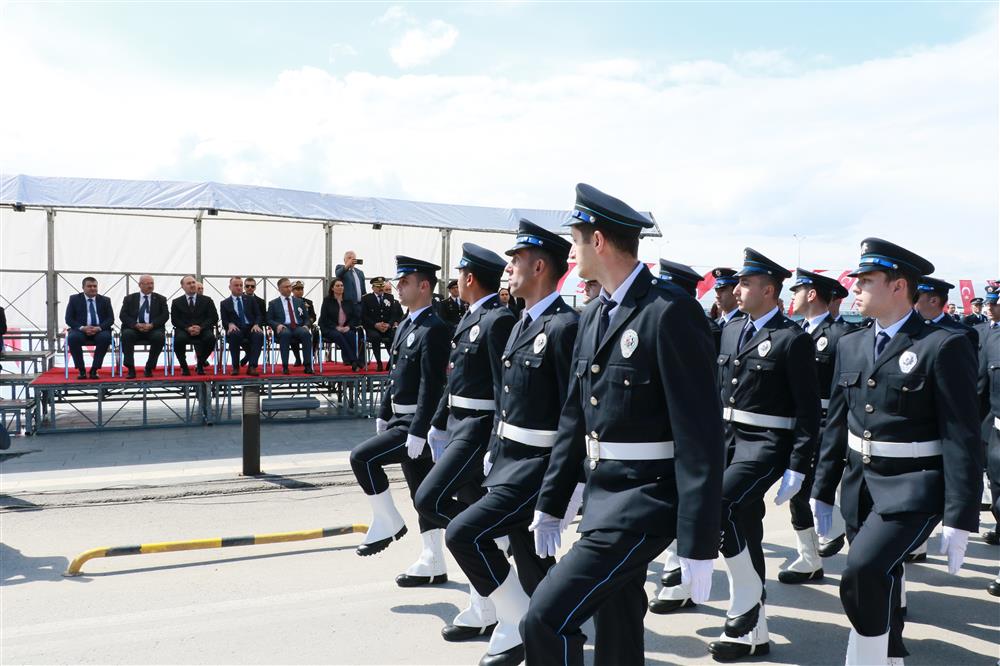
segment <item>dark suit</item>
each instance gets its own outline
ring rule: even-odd
[[[860,635],[875,636],[885,633],[890,618],[889,657],[906,656],[902,641],[903,620],[899,608],[903,557],[927,538],[938,522],[974,533],[978,527],[983,465],[976,399],[976,356],[967,336],[935,325],[926,325],[920,316],[913,312],[874,361],[876,326],[849,332],[838,343],[835,375],[812,496],[832,506],[838,484],[841,488],[840,504],[851,545],[839,592],[849,620]],[[892,452],[896,442],[903,457],[872,453],[866,456],[857,450],[873,445]],[[913,455],[912,442],[926,442],[940,453]]]
[[[68,327],[66,342],[77,370],[85,370],[85,363],[82,349],[85,344],[95,346],[92,370],[96,370],[102,367],[104,357],[112,341],[111,331],[114,321],[114,313],[110,298],[98,294],[94,299],[94,305],[97,318],[97,322],[91,322],[88,316],[88,300],[84,293],[78,293],[71,296],[67,304],[65,315],[65,321]],[[91,337],[79,329],[88,325],[98,325],[101,330]]]
[[[345,334],[337,330],[340,319],[341,304],[333,296],[328,296],[323,301],[319,321],[319,326],[323,340],[335,343],[341,350],[344,363],[351,364],[358,362],[357,336],[356,330],[360,325],[360,305],[355,301],[343,300],[343,307],[345,314],[345,325],[351,329]]]
[[[563,517],[583,465],[586,478],[583,518],[579,530],[583,535],[538,585],[521,626],[528,663],[552,663],[557,657],[569,664],[582,664],[584,637],[579,627],[593,614],[596,628],[595,663],[643,663],[643,618],[647,609],[644,586],[648,564],[676,537],[679,557],[713,560],[718,554],[721,486],[724,462],[719,400],[713,373],[714,346],[703,311],[695,299],[641,267],[613,317],[603,339],[598,340],[601,300],[592,301],[583,311],[573,352],[569,389],[536,508],[551,516]],[[511,363],[541,363],[533,348],[538,341],[513,353]],[[626,459],[629,447],[642,443],[655,459]]]
[[[267,313],[267,323],[273,330],[278,343],[283,367],[287,369],[290,344],[293,339],[297,339],[306,351],[305,367],[312,368],[312,337],[308,325],[308,316],[302,299],[291,296],[287,297],[281,296],[270,301]],[[291,301],[292,315],[287,313],[288,299]],[[285,324],[286,316],[292,324]],[[284,327],[279,334],[278,326]]]
[[[256,297],[251,298],[245,295],[240,297],[240,306],[242,310],[242,318],[232,296],[226,298],[220,302],[220,313],[223,332],[226,338],[233,370],[237,371],[240,364],[240,355],[241,349],[248,360],[248,367],[253,368],[257,367],[264,340],[263,331],[253,331],[253,326],[264,327],[264,314],[258,305]],[[229,328],[231,323],[238,327],[233,332]]]
[[[461,318],[468,309],[468,305],[462,301],[457,297],[450,297],[450,296],[441,300],[438,304],[438,314],[443,321],[453,328],[457,326]]]
[[[403,318],[395,319],[397,303],[388,296],[369,293],[363,296],[361,300],[361,319],[368,341],[371,345],[379,368],[381,369],[381,355],[379,346],[384,345],[387,351],[392,343],[396,329],[392,326]],[[381,322],[391,325],[385,332],[380,332],[374,325]]]
[[[203,295],[196,295],[193,308],[189,303],[189,296],[185,294],[174,299],[171,305],[171,322],[174,328],[174,347],[178,362],[182,369],[187,369],[186,348],[189,343],[195,350],[197,368],[203,368],[215,347],[216,339],[214,328],[219,320],[215,304],[211,299]],[[194,324],[202,328],[198,335],[192,335],[186,329]]]
[[[367,290],[364,272],[357,265],[351,269],[346,269],[343,264],[338,264],[335,269],[335,277],[344,281],[344,298],[356,302],[360,302],[363,295],[367,294]],[[357,283],[355,283],[355,275],[357,278]]]
[[[4,350],[3,336],[8,332],[7,323],[4,308],[0,306],[0,357],[2,357]]]
[[[312,337],[312,349],[314,357],[318,350],[320,332],[315,325],[318,318],[312,300],[305,298],[301,298],[305,314],[306,324]],[[300,341],[293,336],[290,344],[290,348],[296,359],[296,365],[301,365],[301,355],[300,357],[301,346]]]
[[[145,367],[146,371],[152,371],[156,366],[165,341],[165,325],[169,318],[169,308],[165,297],[155,292],[148,295],[148,318],[140,313],[143,303],[143,295],[139,291],[126,296],[123,300],[119,313],[119,317],[122,326],[121,341],[125,367],[134,371],[134,348],[137,343],[149,345],[149,353]],[[136,329],[136,324],[149,323],[154,327],[145,333]]]
[[[988,430],[986,464],[992,499],[991,509],[995,520],[1000,524],[1000,334],[995,330],[985,336],[980,353],[980,367],[978,389],[986,406],[984,424]]]

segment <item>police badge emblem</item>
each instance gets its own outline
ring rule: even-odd
[[[408,347],[412,347],[413,344],[415,340],[415,334],[411,332],[407,337],[406,342]]]
[[[477,324],[470,329],[469,338],[470,342],[475,342],[479,336],[481,330],[479,325]]]
[[[627,359],[631,357],[638,345],[639,340],[637,332],[632,329],[627,329],[622,335],[620,339],[620,347],[622,356]]]
[[[819,338],[816,343],[816,347],[818,351],[823,351],[828,347],[829,342],[827,337],[823,336],[823,337]]]
[[[900,370],[905,373],[909,373],[915,368],[917,361],[917,355],[910,351],[905,351],[900,357],[898,362]]]
[[[547,336],[543,333],[539,333],[534,340],[533,347],[534,353],[539,354],[544,350],[547,342]]]
[[[772,346],[770,340],[765,340],[758,345],[757,350],[760,357],[765,357],[770,351]]]

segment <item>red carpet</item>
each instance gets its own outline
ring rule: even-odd
[[[123,377],[112,377],[110,368],[105,368],[98,371],[99,379],[77,379],[77,371],[71,367],[68,381],[65,377],[65,369],[55,368],[45,372],[30,383],[34,386],[70,385],[96,385],[104,383],[136,383],[158,381],[182,383],[223,380],[232,381],[288,378],[293,377],[326,377],[333,378],[356,377],[365,375],[386,376],[386,372],[378,372],[374,363],[370,364],[367,370],[352,372],[350,366],[340,363],[324,363],[322,374],[317,364],[314,375],[306,375],[303,366],[289,366],[289,375],[283,375],[279,367],[277,373],[271,371],[270,365],[267,373],[260,372],[259,377],[247,376],[245,367],[241,368],[239,376],[230,375],[231,368],[227,368],[225,373],[213,374],[211,367],[207,368],[205,376],[196,374],[193,368],[191,376],[183,376],[179,368],[175,368],[175,373],[172,377],[163,375],[163,366],[159,366],[151,377],[144,377],[141,369],[137,369],[137,376],[134,380]]]

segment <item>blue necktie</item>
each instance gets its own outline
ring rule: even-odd
[[[248,323],[244,314],[242,303],[242,297],[237,297],[236,301],[236,305],[237,313],[242,324],[246,324]]]
[[[874,355],[876,361],[884,350],[890,339],[889,335],[883,331],[878,334],[875,349],[875,353]]]
[[[142,299],[142,303],[139,310],[139,319],[140,323],[145,323],[145,319],[149,309],[148,304],[148,296],[143,295]]]
[[[88,324],[95,326],[99,324],[99,320],[96,311],[93,299],[88,299],[88,305],[90,318],[92,323]]]
[[[741,334],[738,346],[738,353],[742,351],[743,347],[750,341],[756,331],[756,329],[753,324],[748,318],[747,322]]]
[[[613,299],[602,296],[600,297],[602,301],[600,313],[598,343],[600,344],[610,324],[610,311],[618,304]]]

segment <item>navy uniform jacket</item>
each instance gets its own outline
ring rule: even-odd
[[[974,349],[979,349],[979,331],[972,327],[956,321],[947,315],[934,323],[943,328],[960,332],[966,335],[972,344]],[[933,323],[928,320],[924,320],[928,323]]]
[[[731,448],[732,462],[758,461],[806,474],[810,472],[817,444],[820,420],[820,399],[813,340],[799,326],[779,311],[746,343],[741,352],[737,351],[739,339],[747,320],[733,321],[723,329],[721,350],[718,359],[718,379],[723,406],[756,414],[796,419],[793,429],[759,427],[735,422],[726,424],[726,443]]]
[[[963,323],[969,326],[975,327],[979,325],[979,324],[988,323],[988,319],[985,314],[971,314],[964,317]]]
[[[385,295],[381,295],[381,303],[378,296],[372,293],[367,293],[362,298],[360,304],[362,325],[367,329],[374,330],[376,323],[383,322],[391,325],[395,323],[393,310],[396,302]]]
[[[990,477],[994,484],[1000,482],[1000,435],[997,431],[995,419],[1000,418],[1000,332],[993,330],[983,342],[980,354],[980,368],[978,388],[984,407],[983,441],[988,443],[987,456],[987,465]],[[997,503],[996,497],[993,504]]]
[[[382,397],[378,417],[393,425],[406,422],[409,434],[426,439],[431,422],[447,383],[446,368],[448,362],[450,329],[436,314],[431,306],[419,313],[413,323],[407,318],[401,324],[392,345],[388,375],[388,385]],[[416,412],[394,417],[392,402],[401,405],[416,405]]]
[[[976,357],[966,335],[928,324],[914,312],[874,362],[875,326],[848,332],[838,344],[834,386],[821,446],[812,496],[831,505],[843,474],[840,505],[846,522],[858,525],[862,483],[868,487],[877,513],[918,512],[943,515],[944,525],[970,531],[977,531],[983,467],[976,401]],[[848,432],[880,442],[917,442],[941,440],[943,456],[915,458],[870,457],[871,463],[863,463],[861,454],[848,447]]]
[[[831,394],[836,356],[836,347],[841,337],[852,329],[846,322],[838,322],[828,315],[821,323],[808,332],[814,342],[816,367],[821,405],[825,412]]]
[[[65,321],[70,330],[77,330],[82,327],[88,325],[88,316],[87,297],[83,292],[71,295],[66,306]],[[95,310],[99,320],[95,325],[106,331],[110,331],[114,323],[114,313],[110,298],[100,294],[94,297]]]
[[[495,408],[497,396],[500,390],[501,370],[501,355],[515,321],[513,314],[499,303],[499,298],[495,296],[483,304],[473,313],[466,315],[460,322],[452,338],[447,389],[442,396],[432,423],[439,430],[449,430],[449,395],[493,402]],[[469,414],[468,410],[457,409],[456,417]],[[488,421],[489,427],[493,426],[492,415]]]
[[[458,325],[460,319],[467,310],[468,306],[461,301],[449,296],[438,303],[438,312],[440,318],[453,328]]]
[[[521,331],[520,324],[511,332],[502,355],[503,367],[502,386],[498,401],[500,412],[497,418],[511,425],[534,430],[557,431],[570,382],[570,367],[577,335],[579,315],[558,296],[541,315]],[[523,488],[538,489],[548,466],[552,449],[526,445],[510,439],[497,438],[491,452],[492,468],[483,485],[517,484]]]
[[[716,353],[718,353],[720,349],[722,328],[716,320],[708,318],[708,323],[709,329],[714,341]]]
[[[678,538],[678,556],[699,559],[714,559],[718,553],[724,454],[718,394],[712,370],[714,346],[703,310],[695,299],[669,283],[658,280],[643,266],[616,311],[603,340],[597,340],[601,302],[596,298],[583,312],[574,349],[569,390],[558,428],[559,432],[536,508],[553,516],[563,516],[587,453],[586,437],[616,443],[674,441],[674,459],[629,461],[605,459],[583,466],[586,475],[585,508],[579,531],[612,530]]]
[[[990,325],[992,322],[988,321],[975,325],[973,328],[976,334],[981,347],[992,331],[998,330]]]

